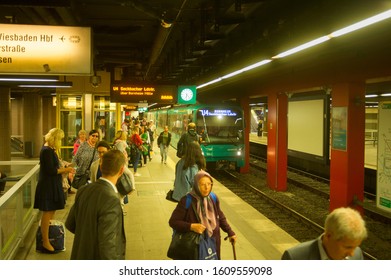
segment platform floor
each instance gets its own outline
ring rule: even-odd
[[[129,202],[125,207],[126,214],[124,218],[127,242],[126,253],[126,260],[168,260],[166,253],[171,239],[172,229],[168,226],[168,221],[176,204],[165,199],[166,192],[173,186],[175,165],[178,159],[175,155],[175,150],[171,148],[169,152],[169,158],[166,164],[161,164],[159,150],[155,147],[155,154],[151,162],[147,162],[147,166],[137,169],[142,176],[136,178],[136,191],[130,195]],[[242,260],[279,260],[284,250],[298,244],[296,240],[234,194],[215,180],[213,190],[218,196],[221,202],[221,207],[238,238],[235,246],[237,259]],[[53,255],[38,253],[35,249],[35,232],[39,223],[35,223],[28,237],[25,241],[25,246],[18,253],[15,259],[32,260],[65,260],[70,259],[73,241],[73,234],[66,231],[66,251]],[[75,194],[68,196],[67,203],[65,209],[56,212],[55,219],[65,222],[66,218],[74,200]],[[227,241],[222,241],[221,255],[223,260],[233,260],[233,252],[231,244]],[[225,238],[224,231],[221,238]]]

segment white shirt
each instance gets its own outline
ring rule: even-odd
[[[115,192],[116,193],[118,193],[116,186],[110,181],[108,179],[101,177],[99,179],[103,180],[109,183]]]
[[[322,238],[324,234],[323,234],[318,237],[318,244],[320,255],[320,259],[323,260],[330,260],[330,259],[327,254],[323,246],[322,239]]]

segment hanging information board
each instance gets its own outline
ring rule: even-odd
[[[111,84],[110,99],[111,102],[135,103],[149,103],[172,104],[176,103],[177,97],[176,99],[177,87],[172,85],[156,85],[144,83],[139,83],[135,84],[129,83],[115,83]]]
[[[91,27],[75,27],[39,25],[0,24],[0,73],[22,75],[26,74],[55,75],[91,75],[92,71],[91,42]]]

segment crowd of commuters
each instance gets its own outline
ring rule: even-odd
[[[64,179],[75,178],[84,174],[89,174],[89,183],[77,187],[75,201],[68,215],[65,225],[75,235],[70,259],[125,259],[126,241],[123,218],[125,214],[124,207],[127,196],[119,193],[116,185],[119,179],[124,173],[129,175],[134,186],[134,176],[141,176],[138,172],[139,163],[145,165],[152,160],[154,141],[157,135],[156,127],[152,121],[140,120],[132,121],[125,119],[120,128],[115,134],[114,141],[110,143],[101,139],[99,129],[93,129],[87,134],[83,129],[79,133],[79,138],[75,142],[72,163],[61,160],[60,148],[64,133],[61,129],[53,128],[45,136],[45,140],[40,153],[40,172],[35,196],[34,207],[42,211],[40,226],[43,253],[58,253],[50,243],[49,232],[50,220],[54,219],[55,211],[64,208],[66,201],[66,194],[64,187]],[[168,225],[176,232],[206,234],[215,241],[217,258],[221,260],[221,230],[227,233],[231,243],[235,244],[237,238],[221,208],[218,196],[213,191],[213,178],[206,170],[206,162],[199,144],[201,137],[197,135],[195,124],[190,122],[187,131],[180,139],[177,147],[179,159],[175,167],[175,177],[172,198],[177,204],[168,221]],[[281,258],[285,260],[323,260],[364,259],[359,245],[367,236],[365,223],[359,212],[350,208],[337,208],[326,217],[324,233],[315,240],[307,241],[285,251]],[[167,154],[171,141],[171,133],[166,125],[157,138],[157,145],[160,149],[161,163],[167,164]],[[133,166],[133,174],[128,167]],[[0,171],[1,178],[6,176]]]

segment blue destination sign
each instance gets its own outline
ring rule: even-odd
[[[200,110],[203,117],[204,116],[237,116],[237,113],[230,110],[215,110],[211,111],[207,110]]]

